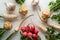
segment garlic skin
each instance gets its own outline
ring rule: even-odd
[[[12,23],[10,21],[6,21],[4,24],[4,27],[6,30],[10,30],[12,27]]]
[[[24,16],[27,14],[28,10],[26,7],[22,6],[19,10],[19,13],[23,15]]]
[[[49,18],[51,14],[50,15],[50,10],[43,10],[42,13],[42,18],[45,19]]]
[[[10,11],[14,11],[16,7],[17,6],[13,3],[5,3],[6,7],[7,10]]]

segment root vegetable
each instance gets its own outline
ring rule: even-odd
[[[40,25],[36,23],[32,22],[33,24],[34,25],[40,29],[45,32],[47,32],[47,29],[44,27],[43,27]]]
[[[39,38],[38,37],[38,35],[34,34],[31,36],[35,39]]]
[[[58,30],[60,30],[60,27],[56,25],[52,24],[50,24],[48,23],[48,19],[50,16],[50,12],[43,12],[44,13],[48,14],[47,13],[49,14],[47,15],[45,15],[44,18],[39,16],[39,13],[38,15],[41,21],[46,25],[50,27],[52,27]],[[46,16],[46,17],[45,18],[45,16]]]
[[[16,7],[17,6],[13,3],[5,3],[6,7],[8,11],[14,11]]]
[[[24,32],[26,31],[26,27],[21,27],[21,31]]]
[[[34,33],[37,34],[38,34],[39,30],[35,29]]]
[[[8,30],[12,28],[12,23],[8,21],[7,20],[4,24],[4,28]]]
[[[5,40],[8,40],[14,33],[18,32],[21,26],[25,20],[32,16],[34,16],[32,15],[34,14],[30,15],[24,18],[25,19],[20,19],[22,20],[18,23],[18,27],[16,27],[12,34]]]
[[[14,14],[5,14],[2,16],[1,17],[7,20],[12,21],[13,19],[17,19],[18,16]]]
[[[27,36],[27,32],[23,32],[22,34],[25,38]]]
[[[33,26],[30,28],[31,32],[34,32],[35,31],[35,27]]]
[[[24,16],[27,14],[28,10],[26,7],[22,6],[19,10],[19,13],[23,15]]]
[[[37,6],[39,2],[39,0],[32,0],[32,4],[33,6]]]
[[[49,10],[46,10],[42,11],[42,18],[45,19],[49,18],[50,16],[50,11]]]
[[[41,12],[41,9],[39,5],[39,0],[32,0],[32,8],[35,10],[39,9]]]
[[[27,25],[26,30],[26,32],[29,32],[30,31],[30,27],[31,26]]]
[[[27,35],[28,38],[32,38],[32,33],[30,31]]]

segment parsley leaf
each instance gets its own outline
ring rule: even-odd
[[[48,30],[48,34],[45,35],[46,39],[49,40],[60,40],[60,33],[56,33],[55,29],[51,27],[47,28]]]
[[[22,5],[25,1],[26,0],[15,0],[18,4]]]
[[[54,15],[50,18],[56,20],[57,20],[60,25],[60,13]]]

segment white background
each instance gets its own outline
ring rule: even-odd
[[[0,0],[0,15],[6,14],[7,12],[6,7],[4,3],[7,2],[7,3],[11,2],[16,4],[16,10],[13,12],[19,16],[19,18],[11,23],[13,23],[13,28],[5,33],[4,34],[1,39],[1,40],[5,40],[13,31],[15,27],[17,27],[18,22],[21,20],[21,17],[18,11],[20,7],[15,1],[16,0]],[[32,19],[35,23],[37,23],[43,26],[44,27],[46,26],[44,25],[43,24],[40,20],[37,14],[37,11],[33,11],[31,5],[32,0],[26,0],[24,4],[24,6],[28,8],[28,16],[30,14],[34,14],[34,16],[29,18],[29,19],[24,22],[23,25],[30,23]],[[41,8],[41,10],[44,10],[49,8],[48,5],[48,3],[52,0],[40,0],[39,4]],[[11,40],[20,40],[20,36],[19,32],[13,36]],[[3,28],[4,23],[4,19],[0,18],[0,28]],[[39,34],[42,40],[46,40],[44,34],[43,32],[42,34],[41,30]],[[56,21],[52,22],[52,23],[56,23],[54,22]],[[40,12],[40,14],[41,14],[41,13]],[[50,23],[51,23],[51,22],[50,21]]]

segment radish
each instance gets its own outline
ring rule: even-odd
[[[26,32],[30,32],[30,27],[31,26],[27,25],[26,30]]]
[[[26,28],[25,27],[21,27],[21,31],[24,32],[26,31]]]
[[[27,32],[23,32],[22,34],[25,38],[27,36]]]
[[[35,31],[35,27],[33,25],[31,28],[31,32],[34,32]]]
[[[34,34],[31,36],[35,39],[39,38],[38,37],[38,35]]]
[[[28,38],[32,38],[32,33],[30,31],[27,36]]]
[[[37,34],[38,34],[39,30],[35,29],[34,33]]]

